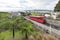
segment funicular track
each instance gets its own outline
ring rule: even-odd
[[[32,20],[27,17],[24,17],[25,19],[33,23],[33,24],[36,25],[36,28],[40,30],[55,36],[60,39],[60,30],[58,30],[58,28],[56,28],[57,26],[54,25],[50,25],[49,23],[43,24],[37,22]],[[54,26],[54,27],[53,27]],[[55,27],[55,28],[54,27]]]

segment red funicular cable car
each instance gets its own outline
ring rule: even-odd
[[[45,24],[46,23],[45,16],[30,16],[30,19],[40,23]]]

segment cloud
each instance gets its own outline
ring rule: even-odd
[[[58,1],[59,0],[26,0],[26,2],[21,4],[25,7],[25,9],[29,8],[34,9],[44,9],[53,10]]]
[[[42,9],[53,10],[59,0],[0,0],[0,11],[14,11],[18,10],[16,11],[22,10],[35,9]]]

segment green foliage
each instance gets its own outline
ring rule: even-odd
[[[1,16],[2,18],[6,18],[10,15],[8,14],[2,14]]]
[[[21,32],[22,31],[15,31],[15,39],[17,39],[21,40],[25,37],[24,36]]]
[[[12,28],[18,25],[16,24],[19,23],[23,21],[23,18],[21,17],[19,18],[18,16],[18,18],[7,19],[6,18],[4,22],[4,20],[0,20],[0,29],[3,28]]]
[[[9,28],[8,30],[5,30],[6,31],[0,32],[0,40],[13,40],[13,31],[11,29],[14,29],[15,37],[14,38],[15,40],[25,40],[28,39],[28,38],[31,35],[34,36],[34,38],[36,39],[38,34],[40,34],[41,35],[42,33],[40,31],[34,28],[34,25],[31,22],[24,19],[24,16],[20,16],[20,17],[13,17],[11,19],[8,19],[8,18],[6,19],[6,17],[8,17],[8,15],[4,14],[1,15],[1,16],[3,15],[4,17],[2,17],[2,19],[0,20],[0,29],[3,29],[3,28]],[[42,15],[40,13],[37,14],[37,13],[35,14],[34,12],[33,15],[35,16],[36,15],[38,16],[38,15]],[[15,29],[15,28],[18,28],[18,29]],[[20,29],[18,30],[18,29]],[[5,16],[4,15],[5,15]],[[40,38],[40,37],[39,38]]]
[[[12,32],[10,31],[4,31],[6,32],[1,32],[0,35],[0,40],[12,40]]]
[[[24,22],[18,24],[18,26],[20,30],[25,37],[26,39],[26,36],[28,40],[28,36],[31,35],[36,35],[40,32],[39,31],[35,29],[33,24],[31,22],[24,20],[26,21],[22,21]]]
[[[57,11],[60,10],[60,0],[56,5],[55,9],[53,10]]]
[[[39,31],[34,28],[34,25],[32,23],[24,19],[23,16],[19,17],[18,18],[16,17],[16,18],[14,17],[12,19],[7,19],[7,20],[5,20],[5,21],[4,20],[0,23],[0,30],[1,28],[12,28],[13,29],[13,28],[16,28],[16,27],[20,29],[19,32],[18,32],[15,30],[15,38],[17,38],[18,37],[19,38],[20,37],[20,39],[22,39],[28,37],[29,35],[33,35],[34,34],[34,35],[37,35],[37,34]],[[3,21],[4,21],[4,22]],[[11,29],[10,30],[11,30]],[[5,35],[6,35],[6,34]]]
[[[3,28],[5,28],[9,26],[9,22],[7,21],[0,23],[0,29]]]
[[[10,16],[8,13],[1,13],[0,16],[0,18],[6,18]]]
[[[31,15],[34,16],[41,16],[42,14],[43,13],[36,12],[32,12]]]

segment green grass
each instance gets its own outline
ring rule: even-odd
[[[15,31],[15,39],[17,39],[22,40],[24,37],[24,35],[22,35],[21,31]]]
[[[10,16],[10,15],[6,13],[4,14],[3,12],[0,16],[2,18],[8,18],[6,17]]]
[[[42,14],[43,13],[33,12],[30,14],[33,16],[41,16]]]
[[[12,31],[3,31],[5,32],[1,32],[0,35],[0,40],[11,40],[13,36],[12,35]]]

